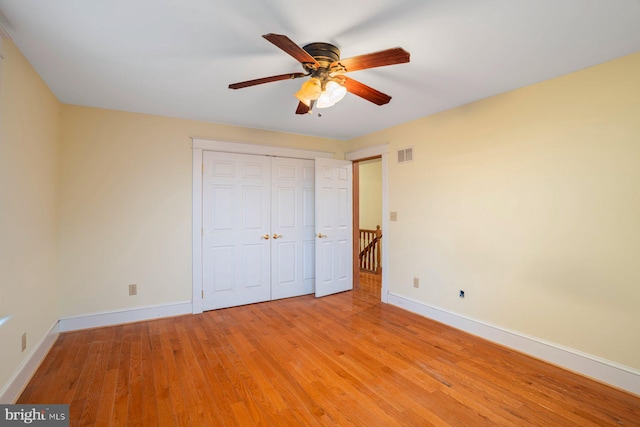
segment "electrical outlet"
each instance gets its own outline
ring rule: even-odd
[[[130,284],[129,287],[129,294],[130,296],[137,295],[137,284]]]
[[[465,292],[464,290],[460,290],[459,292],[459,296],[460,298],[464,298],[465,296]]]
[[[419,288],[419,279],[418,277],[414,277],[413,280],[413,287],[415,288]]]
[[[22,335],[21,342],[21,351],[23,352],[26,350],[27,346],[27,335],[25,331]]]
[[[391,211],[390,214],[390,221],[397,221],[397,212],[395,211]]]

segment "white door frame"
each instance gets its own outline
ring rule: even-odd
[[[389,271],[388,267],[389,255],[388,249],[389,235],[389,210],[388,187],[388,162],[389,144],[383,144],[346,153],[345,158],[347,160],[355,161],[372,157],[381,156],[382,178],[382,223],[383,237],[381,241],[382,274],[381,301],[387,304],[389,291],[388,284],[388,277]]]
[[[202,239],[203,228],[202,209],[202,185],[203,151],[214,151],[234,153],[309,159],[322,158],[334,158],[334,152],[316,151],[255,144],[230,142],[197,138],[192,138],[193,161],[192,166],[192,282],[192,314],[203,313],[202,297],[203,289],[202,270],[203,266]]]

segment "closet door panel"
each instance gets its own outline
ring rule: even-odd
[[[327,159],[316,159],[316,177],[315,181],[316,197],[316,205],[318,214],[316,228],[316,282],[315,295],[320,297],[353,289],[352,270],[352,238],[352,166],[350,161]]]
[[[270,300],[270,273],[271,171],[271,163],[269,158],[260,156],[212,152],[203,152],[203,309],[208,310]]]
[[[279,158],[273,158],[272,165],[272,299],[277,299],[314,293],[314,271],[313,267],[314,255],[309,253],[314,244],[314,208],[315,204],[314,181],[314,162],[310,160]]]

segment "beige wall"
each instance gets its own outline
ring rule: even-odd
[[[398,222],[391,222],[388,234],[390,251],[389,291],[433,306],[613,361],[640,370],[640,267],[640,78],[640,54],[634,54],[605,64],[470,104],[350,141],[350,150],[389,141],[392,158],[398,149],[414,145],[414,162],[401,164],[389,163],[389,209],[398,212]],[[412,288],[412,277],[420,277],[420,289]],[[466,290],[466,299],[458,298],[459,289]]]
[[[359,224],[361,229],[375,230],[377,225],[382,225],[382,163],[380,159],[371,160],[360,162],[359,167]]]
[[[192,283],[191,229],[192,183],[192,153],[190,136],[336,152],[339,157],[343,155],[345,142],[154,116],[64,105],[62,109],[62,139],[60,195],[60,279],[59,313],[62,317],[162,304],[191,301]],[[138,296],[128,296],[128,284],[138,284]]]
[[[57,321],[56,299],[57,231],[56,201],[58,186],[59,114],[61,105],[11,41],[2,40],[2,54],[5,58],[0,61],[0,318],[11,316],[0,328],[0,395],[13,375]],[[27,349],[21,353],[21,335],[27,332]]]

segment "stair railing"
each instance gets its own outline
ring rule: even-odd
[[[381,273],[381,248],[380,241],[382,237],[382,232],[379,225],[377,225],[375,230],[359,229],[360,251],[359,258],[360,270],[377,274]]]

